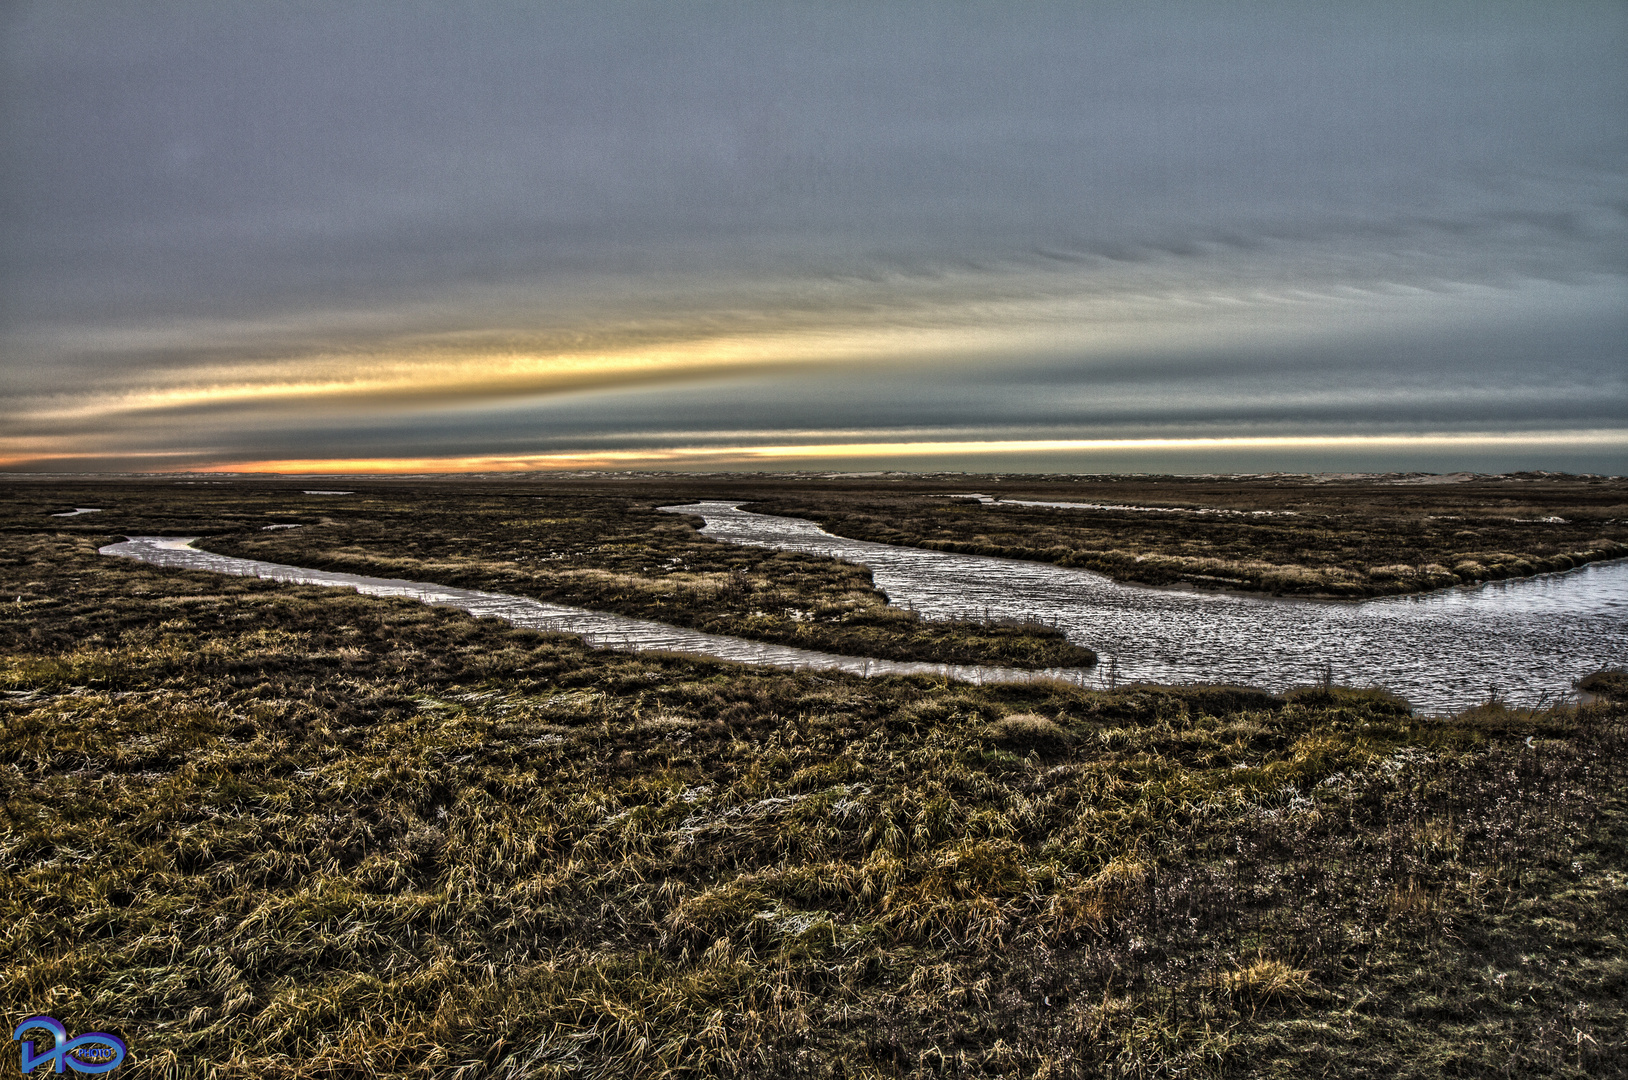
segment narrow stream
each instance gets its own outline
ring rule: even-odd
[[[1422,712],[1445,712],[1475,704],[1494,694],[1512,704],[1535,705],[1572,697],[1574,680],[1596,670],[1628,663],[1628,560],[1594,564],[1561,574],[1359,602],[1299,600],[1122,585],[1093,572],[1047,564],[884,545],[834,536],[806,520],[749,513],[726,501],[662,508],[705,518],[704,535],[731,542],[827,555],[866,565],[891,600],[931,618],[1037,618],[1063,629],[1071,641],[1093,648],[1102,657],[1091,681],[1098,686],[1110,678],[1166,683],[1229,682],[1275,690],[1318,681],[1327,673],[1342,684],[1383,686],[1408,698]]]
[[[207,571],[293,583],[351,588],[364,595],[398,597],[458,608],[479,617],[491,615],[523,628],[578,635],[591,647],[621,650],[662,650],[796,670],[838,670],[858,675],[929,674],[970,682],[1019,682],[1042,678],[1056,678],[1089,685],[1095,673],[1081,669],[1030,671],[995,666],[935,664],[844,656],[696,631],[639,619],[549,603],[518,596],[395,579],[376,578],[224,556],[191,548],[196,537],[137,536],[99,549],[100,554],[135,559],[158,566]]]

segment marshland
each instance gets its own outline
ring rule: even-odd
[[[17,1018],[37,1012],[126,1039],[131,1076],[1621,1076],[1628,1040],[1628,707],[1621,670],[1583,680],[1589,697],[1524,708],[1493,697],[1444,714],[1332,678],[1275,692],[1225,685],[990,683],[781,670],[668,653],[611,651],[414,601],[153,566],[96,552],[127,535],[197,536],[200,549],[268,561],[485,589],[846,655],[1032,667],[1091,665],[1091,647],[1038,620],[926,617],[890,601],[864,568],[813,554],[719,543],[660,506],[716,499],[817,521],[840,536],[1063,562],[1136,580],[1174,574],[1189,586],[1357,596],[1551,570],[1623,555],[1628,484],[1540,475],[1424,485],[1415,478],[1257,479],[648,477],[460,481],[172,479],[10,482],[0,523],[0,748],[6,815],[0,837],[0,992]],[[967,495],[1018,500],[1164,508],[1170,512],[1001,506]]]

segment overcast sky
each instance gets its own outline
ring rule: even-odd
[[[638,467],[1283,470],[1356,468],[1628,470],[1628,6],[1620,2],[1323,4],[629,3],[49,3],[0,5],[0,466],[11,470]]]

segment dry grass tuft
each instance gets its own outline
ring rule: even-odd
[[[982,735],[996,745],[1008,750],[1024,754],[1032,752],[1044,755],[1063,753],[1074,740],[1067,730],[1054,721],[1040,715],[1025,712],[1011,714],[985,726],[981,731]]]
[[[1220,983],[1228,992],[1245,1000],[1253,1007],[1292,999],[1297,1000],[1313,988],[1313,977],[1310,971],[1292,967],[1281,959],[1262,955],[1224,974]]]

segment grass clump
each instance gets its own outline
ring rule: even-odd
[[[1617,668],[1598,671],[1578,681],[1577,686],[1582,691],[1605,698],[1618,701],[1628,700],[1628,669]]]
[[[1220,983],[1228,992],[1248,1002],[1251,1007],[1299,999],[1313,987],[1312,972],[1293,967],[1277,957],[1259,956],[1222,975]]]
[[[1003,748],[1021,753],[1055,754],[1065,751],[1073,740],[1068,731],[1054,721],[1032,713],[1014,713],[986,726],[983,733],[992,743]]]

